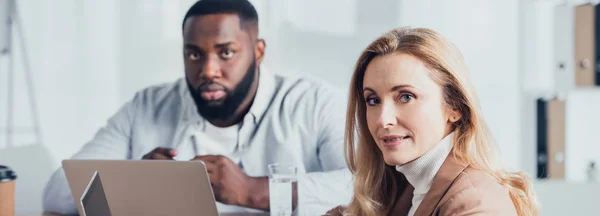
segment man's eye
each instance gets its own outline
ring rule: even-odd
[[[200,59],[200,54],[195,52],[189,54],[189,59],[195,61]]]
[[[221,57],[225,59],[229,59],[233,57],[234,52],[230,50],[226,50],[221,53]]]
[[[375,98],[367,98],[366,101],[367,105],[372,106],[374,106],[380,103],[379,99]]]

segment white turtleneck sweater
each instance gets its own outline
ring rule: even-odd
[[[431,187],[433,180],[450,152],[452,148],[452,134],[447,136],[438,144],[425,154],[417,159],[403,165],[397,165],[396,170],[400,172],[405,176],[407,180],[414,188],[412,203],[412,206],[408,215],[413,216],[416,210]]]

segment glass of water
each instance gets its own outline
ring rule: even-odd
[[[296,182],[297,174],[297,168],[295,165],[275,164],[268,165],[269,175],[269,191],[270,213],[271,216],[291,216],[293,211],[292,206],[292,183]]]

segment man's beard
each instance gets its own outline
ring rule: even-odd
[[[201,116],[208,120],[228,121],[235,117],[236,111],[247,97],[249,93],[256,75],[256,62],[254,59],[240,83],[232,90],[225,88],[224,90],[227,96],[222,102],[216,104],[212,101],[205,100],[200,96],[202,92],[201,88],[205,85],[215,84],[213,83],[215,82],[209,81],[196,88],[192,87],[188,79],[186,77],[187,84],[198,111]]]

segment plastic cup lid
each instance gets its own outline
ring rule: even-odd
[[[8,167],[0,165],[0,182],[5,182],[14,180],[17,178],[16,174],[13,170]]]

